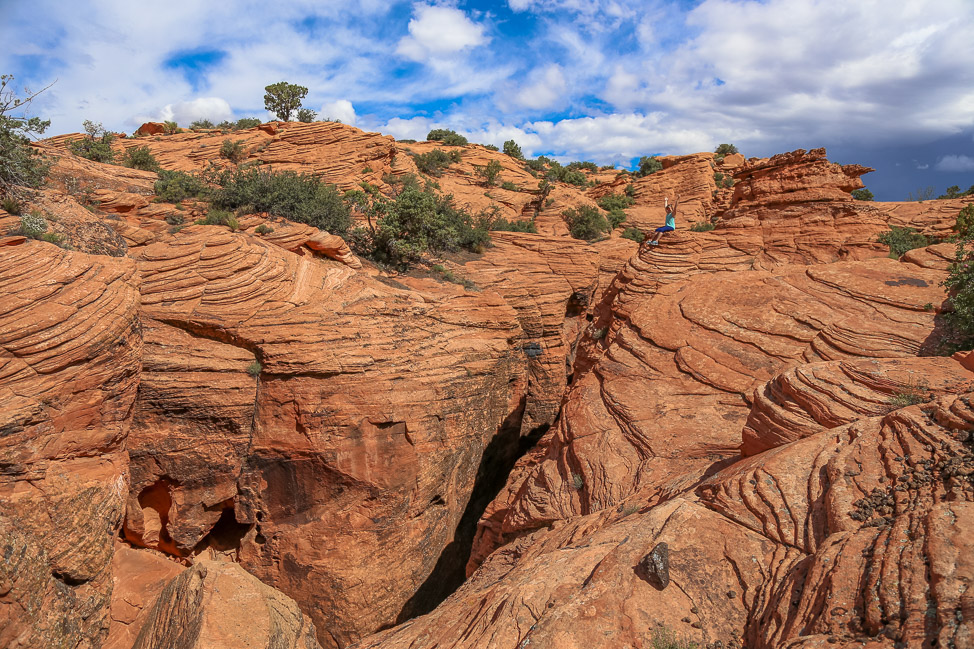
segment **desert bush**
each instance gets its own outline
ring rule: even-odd
[[[196,224],[201,225],[219,225],[226,226],[235,231],[240,227],[234,214],[228,210],[213,208],[211,207],[204,218],[196,220]]]
[[[893,226],[890,231],[880,234],[877,240],[881,243],[888,246],[890,250],[890,256],[894,258],[898,258],[910,250],[926,246],[930,243],[928,238],[911,227],[906,227],[902,228]]]
[[[524,158],[522,151],[518,144],[513,139],[504,142],[503,147],[503,153],[519,160],[523,160]]]
[[[48,231],[49,226],[47,221],[41,213],[33,209],[29,214],[25,214],[20,216],[19,234],[31,239],[40,239],[44,233]]]
[[[537,229],[534,220],[530,219],[522,219],[509,221],[503,217],[497,217],[490,226],[490,230],[495,231],[505,231],[531,233],[537,233]]]
[[[597,200],[598,205],[603,209],[607,211],[617,210],[622,210],[632,206],[636,202],[631,196],[616,194],[607,194]]]
[[[419,171],[428,175],[439,177],[444,170],[454,163],[459,162],[461,158],[460,151],[455,151],[447,152],[441,149],[434,149],[424,154],[415,155],[413,159]]]
[[[177,226],[185,224],[185,219],[183,215],[176,212],[166,214],[165,219],[166,223],[172,226]]]
[[[0,200],[0,208],[12,215],[17,216],[21,216],[23,209],[23,205],[19,200],[12,196],[8,196]]]
[[[702,222],[698,222],[691,225],[690,230],[694,232],[704,232],[711,231],[715,229],[715,225],[707,220]]]
[[[529,171],[538,172],[544,171],[546,169],[548,160],[545,156],[540,156],[538,159],[528,160],[524,163]]]
[[[544,177],[550,181],[558,181],[578,186],[585,186],[588,182],[585,174],[576,168],[574,170],[564,166],[554,160],[547,160],[548,168]]]
[[[501,150],[495,145],[491,144],[485,144],[484,147],[485,148],[489,150],[494,151],[496,152]]]
[[[645,239],[645,235],[642,231],[637,228],[631,227],[627,227],[623,232],[621,236],[624,238],[632,240],[641,243]]]
[[[699,645],[691,641],[678,638],[674,632],[665,627],[659,627],[653,630],[651,649],[698,649]]]
[[[238,165],[246,156],[242,140],[236,140],[224,139],[221,145],[220,156]]]
[[[959,239],[954,261],[948,268],[948,274],[942,285],[948,290],[948,303],[943,317],[948,330],[943,346],[943,351],[949,354],[958,350],[969,350],[974,348],[974,239],[967,237]]]
[[[920,188],[915,192],[910,192],[906,200],[909,201],[922,202],[933,198],[934,190],[934,186],[928,186],[924,188]]]
[[[86,119],[83,123],[86,136],[79,140],[74,140],[68,143],[68,149],[76,155],[93,161],[112,164],[115,160],[115,153],[111,146],[115,138],[113,134],[105,130],[100,124]]]
[[[587,170],[593,172],[598,172],[598,166],[594,162],[588,161],[574,161],[565,166],[568,170]]]
[[[261,374],[262,370],[262,364],[256,360],[247,366],[247,373],[253,377],[257,377]]]
[[[495,185],[499,174],[502,168],[500,162],[496,160],[490,160],[486,166],[475,166],[475,171],[478,176],[483,178],[485,186],[491,187]]]
[[[170,135],[178,133],[180,129],[178,125],[175,121],[164,121],[164,135]]]
[[[857,189],[851,192],[853,199],[861,201],[873,201],[874,197],[873,193],[869,190],[865,188]]]
[[[636,176],[646,176],[662,169],[662,164],[656,156],[642,156],[639,161],[639,165],[638,169],[635,173]]]
[[[464,249],[481,252],[490,242],[489,231],[490,217],[485,213],[475,217],[453,203],[452,195],[441,196],[436,194],[434,184],[428,181],[421,187],[415,176],[407,176],[398,180],[395,197],[389,198],[377,193],[365,193],[364,203],[361,207],[368,217],[370,228],[357,228],[349,238],[349,243],[357,253],[383,264],[403,269],[418,261],[426,253]]]
[[[208,186],[197,176],[179,171],[159,170],[159,178],[154,185],[154,190],[159,199],[168,202],[176,203],[189,198],[200,198],[206,196],[208,192]]]
[[[563,212],[572,237],[584,240],[594,240],[610,229],[608,222],[597,208],[590,206],[582,205],[577,208],[569,209]]]
[[[974,202],[961,209],[958,214],[955,221],[954,229],[960,237],[966,238],[974,236]]]
[[[258,127],[262,121],[258,118],[254,117],[255,118],[243,118],[239,119],[235,122],[233,122],[226,120],[220,123],[217,127],[223,130],[241,130]]]
[[[275,230],[273,228],[265,224],[259,224],[255,229],[255,234],[262,235],[271,233]]]
[[[9,88],[15,78],[11,75],[0,75],[0,194],[7,194],[17,187],[36,187],[41,184],[49,171],[50,165],[46,158],[30,146],[31,138],[41,134],[49,127],[50,121],[28,116],[27,112],[31,103],[43,90],[33,93],[27,92],[25,98],[19,98],[15,92]]]
[[[213,206],[224,209],[235,209],[246,205],[258,212],[266,212],[293,221],[307,224],[340,236],[346,234],[351,224],[349,207],[342,199],[342,195],[334,185],[326,184],[316,177],[291,171],[275,172],[269,169],[232,167],[213,172],[208,179],[216,186],[210,192],[209,196]]]
[[[316,111],[306,108],[299,108],[297,111],[297,121],[304,123],[309,123],[314,122],[317,116]]]
[[[974,185],[973,185],[965,191],[961,193],[960,187],[956,185],[947,188],[945,194],[938,196],[938,199],[949,199],[960,198],[966,196],[974,196]]]
[[[468,144],[468,139],[452,130],[446,129],[432,129],[427,135],[427,141],[439,141],[448,146],[464,146]]]
[[[192,130],[207,129],[211,129],[215,128],[213,122],[208,119],[203,118],[191,122],[189,128]]]
[[[140,146],[127,149],[123,158],[122,164],[126,167],[149,171],[157,171],[159,168],[159,164],[151,152],[148,146]]]
[[[519,191],[519,189],[513,182],[507,181],[501,182],[501,188],[510,191]]]
[[[726,144],[721,144],[716,147],[715,153],[719,155],[727,155],[736,154],[739,152],[736,146],[732,144],[728,144],[724,143]]]
[[[633,202],[635,202],[635,194],[636,192],[634,184],[630,183],[631,184],[627,184],[624,192],[626,196],[633,199]]]

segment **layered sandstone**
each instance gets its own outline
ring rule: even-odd
[[[227,553],[258,577],[296,599],[314,621],[325,644],[337,646],[395,620],[412,596],[432,574],[467,505],[486,448],[496,435],[517,435],[525,386],[521,331],[514,311],[495,293],[465,294],[434,299],[386,286],[341,264],[293,254],[277,246],[212,226],[199,226],[199,231],[139,251],[146,344],[142,389],[135,413],[138,433],[131,437],[132,479],[125,535],[134,542],[186,557],[207,548]],[[384,570],[362,570],[361,565],[385,565]]]
[[[139,331],[139,283],[135,264],[128,260],[66,252],[48,243],[30,241],[0,248],[0,448],[0,552],[5,558],[0,567],[0,645],[11,647],[100,647],[107,633],[112,574],[113,539],[120,525],[127,482],[127,458],[124,447],[138,384],[142,343]]]

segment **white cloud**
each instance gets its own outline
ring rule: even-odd
[[[935,170],[950,172],[970,172],[974,171],[974,157],[963,155],[946,155],[939,160],[935,166]]]
[[[385,134],[393,135],[397,139],[410,139],[422,141],[426,139],[426,136],[432,128],[432,120],[422,117],[414,117],[409,119],[395,118],[390,119],[384,124],[377,126],[376,129]]]
[[[353,105],[347,98],[323,104],[318,115],[319,120],[327,118],[334,120],[338,120],[346,124],[355,125],[357,121],[357,116]]]
[[[562,67],[556,64],[552,64],[542,68],[533,70],[529,75],[527,80],[519,87],[513,96],[513,101],[518,105],[533,109],[539,109],[548,108],[560,103],[565,104],[567,85]]]
[[[431,59],[446,57],[486,43],[488,39],[484,33],[484,27],[471,21],[463,11],[451,7],[417,4],[414,8],[414,17],[408,23],[409,35],[401,39],[397,48],[397,53],[406,58],[420,62],[426,62]]]
[[[191,122],[201,119],[208,119],[215,123],[231,119],[234,115],[227,100],[217,97],[207,97],[172,104],[168,104],[156,112],[142,117],[136,116],[134,121],[174,121],[183,126],[188,126]]]

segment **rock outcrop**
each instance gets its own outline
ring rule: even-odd
[[[203,560],[175,578],[161,592],[132,649],[235,649],[241,647],[268,648],[321,649],[316,637],[314,624],[302,612],[294,601],[272,588],[267,587],[237,564]]]
[[[124,448],[138,384],[142,343],[139,328],[139,283],[135,264],[128,260],[65,252],[50,244],[32,241],[0,249],[0,474],[0,614],[0,645],[7,647],[100,647],[108,631],[113,541],[121,521],[127,482],[127,459]]]

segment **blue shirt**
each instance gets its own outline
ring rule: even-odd
[[[675,212],[671,212],[666,215],[665,226],[675,228]]]

